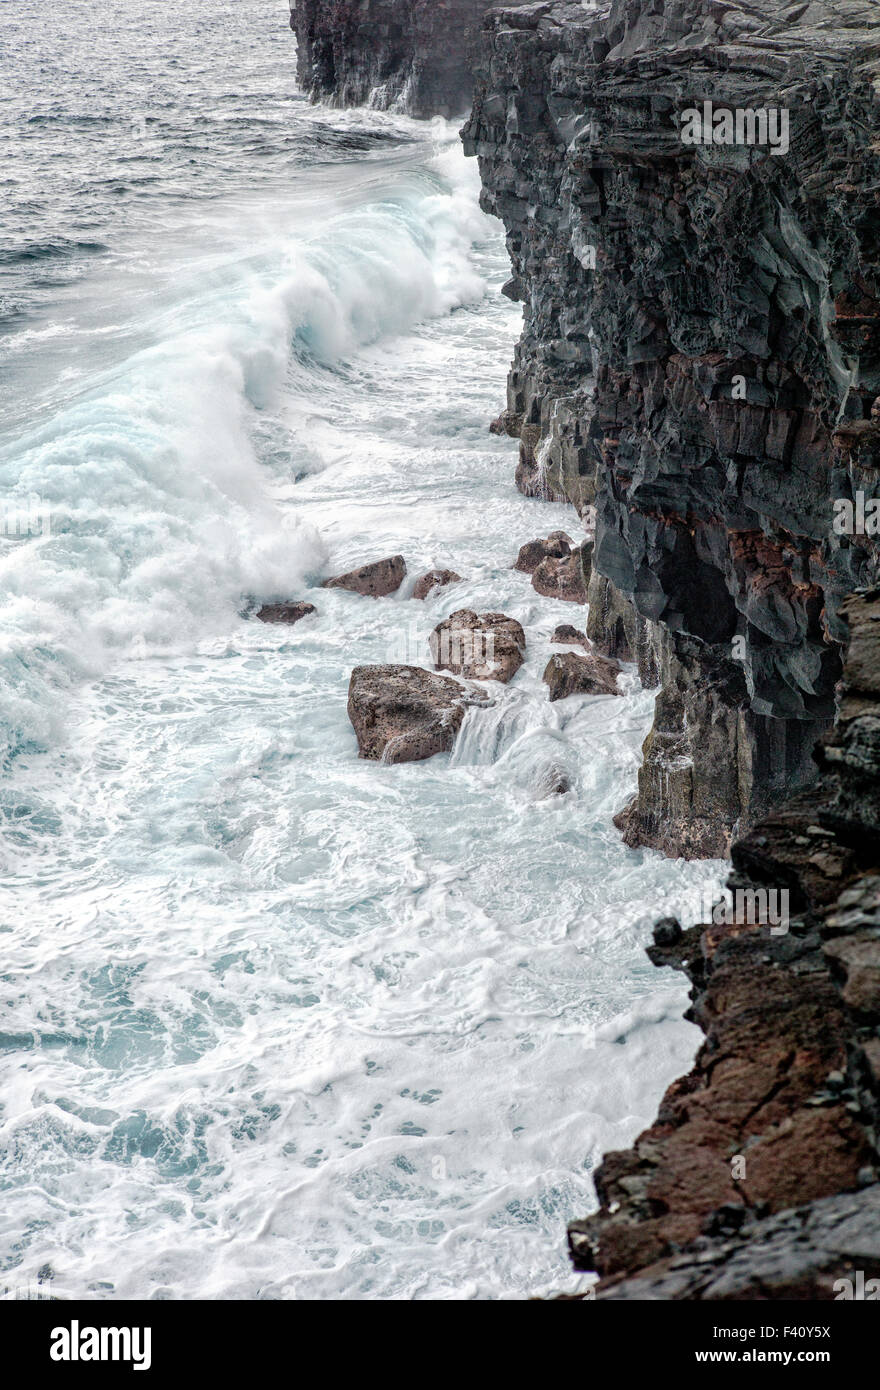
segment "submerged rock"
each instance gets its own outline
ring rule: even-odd
[[[330,589],[336,588],[351,591],[365,596],[378,597],[388,596],[399,589],[406,575],[406,565],[403,557],[399,555],[366,564],[354,570],[325,581],[322,587]]]
[[[434,674],[417,667],[401,665],[359,666],[351,674],[347,712],[357,737],[360,758],[394,764],[424,760],[439,753],[451,751],[468,705],[484,702],[481,696],[451,678]]]
[[[616,663],[594,653],[583,655],[575,653],[565,653],[552,656],[541,679],[549,686],[549,697],[551,702],[576,694],[599,695],[620,695],[616,680],[621,668]]]
[[[313,604],[306,602],[292,602],[266,605],[262,606],[256,614],[257,619],[265,623],[292,625],[309,615],[317,611]]]
[[[436,590],[457,582],[461,582],[461,577],[453,571],[435,569],[424,574],[417,580],[412,593],[412,598],[418,600],[425,600]]]
[[[447,669],[471,679],[509,682],[523,663],[526,643],[523,628],[517,621],[500,613],[479,614],[465,609],[454,613],[436,627],[429,640],[436,670]]]

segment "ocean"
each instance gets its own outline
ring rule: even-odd
[[[650,1120],[665,1086],[688,1068],[701,1034],[682,1020],[686,982],[645,959],[652,921],[723,877],[723,864],[687,864],[624,848],[611,819],[631,795],[654,700],[628,668],[622,696],[549,702],[541,678],[557,623],[583,625],[584,609],[540,597],[512,564],[522,543],[559,528],[582,535],[573,509],[523,498],[514,488],[515,443],[487,432],[500,410],[521,312],[499,293],[509,271],[501,227],[478,209],[478,168],[462,156],[455,124],[310,106],[297,91],[287,6],[266,0],[120,1],[5,1],[0,14],[0,188],[0,757],[0,1291],[102,1299],[510,1299],[576,1287],[565,1253],[565,1223],[595,1206],[591,1177],[606,1150],[626,1146]],[[352,667],[390,661],[428,665],[427,635],[453,607],[509,613],[527,630],[527,663],[489,708],[470,710],[453,754],[393,768],[360,761],[345,706]],[[401,552],[410,574],[400,593],[380,601],[319,587],[325,576]],[[255,605],[289,598],[312,601],[319,612],[291,629],[255,622]],[[456,570],[463,582],[420,603],[409,597],[415,577],[434,566]],[[547,798],[548,767],[566,769],[572,790]]]

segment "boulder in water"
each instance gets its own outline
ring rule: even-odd
[[[377,597],[387,596],[399,589],[406,574],[406,565],[403,557],[398,555],[363,565],[356,569],[325,581],[322,587],[330,589],[343,589],[366,596]]]
[[[586,649],[590,649],[586,634],[570,624],[563,624],[556,627],[550,641],[555,644],[579,645]]]
[[[561,531],[555,531],[545,538],[531,541],[522,546],[513,568],[525,573],[532,574],[544,560],[548,558],[558,560],[568,557],[572,553],[573,541],[567,534]]]
[[[314,605],[307,602],[292,602],[266,605],[262,606],[256,614],[257,619],[265,623],[293,625],[308,615],[317,611]]]
[[[434,569],[421,576],[416,582],[411,598],[418,600],[425,600],[436,590],[456,582],[460,582],[461,578],[455,571]]]
[[[436,670],[446,669],[471,679],[509,682],[523,663],[525,650],[525,636],[522,626],[515,620],[500,613],[479,614],[465,609],[456,611],[436,627],[429,640]]]
[[[435,674],[417,667],[401,665],[355,667],[350,678],[348,713],[357,737],[360,757],[392,764],[424,760],[438,753],[451,751],[468,705],[482,702],[480,696],[452,678]]]
[[[551,702],[577,694],[600,695],[617,695],[621,693],[617,685],[617,677],[621,669],[617,663],[594,653],[583,655],[570,652],[552,656],[545,670],[542,678],[549,688]]]
[[[587,604],[587,590],[591,569],[593,542],[588,540],[564,558],[544,557],[532,573],[532,587],[543,596],[580,604]]]

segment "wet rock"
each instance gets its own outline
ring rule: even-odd
[[[625,662],[635,662],[643,688],[652,689],[659,685],[660,647],[659,629],[656,624],[643,617],[629,600],[615,586],[592,565],[588,586],[587,636],[601,654]]]
[[[322,587],[332,589],[342,589],[366,596],[377,597],[387,596],[399,589],[406,575],[406,565],[403,557],[399,555],[366,564],[352,571],[325,581]]]
[[[572,695],[620,695],[616,680],[621,668],[617,664],[594,653],[583,655],[571,653],[553,655],[545,669],[542,679],[549,686],[549,697],[551,702],[566,698]]]
[[[778,807],[732,846],[731,893],[785,895],[787,909],[777,931],[746,919],[717,921],[681,932],[678,922],[659,922],[648,954],[655,964],[684,969],[692,983],[690,1017],[706,1034],[692,1071],[669,1087],[655,1120],[630,1149],[606,1154],[596,1179],[600,1211],[570,1227],[570,1247],[576,1266],[600,1272],[599,1298],[833,1298],[836,1278],[848,1277],[854,1267],[880,1270],[880,1228],[877,1224],[880,1162],[880,837],[872,833],[875,778],[862,769],[862,827],[854,797],[838,802],[850,772],[833,758],[822,764],[821,782]],[[845,739],[849,713],[873,707],[874,621],[880,622],[880,591],[858,596],[841,703],[842,731],[828,740]]]
[[[360,757],[392,764],[424,760],[439,753],[451,751],[468,705],[480,702],[480,696],[455,680],[411,666],[386,665],[354,668],[350,679],[348,713],[357,737]]]
[[[265,623],[282,624],[295,624],[305,617],[317,611],[314,605],[307,602],[294,602],[265,605],[260,608],[256,615],[257,619]]]
[[[531,575],[545,559],[564,559],[571,555],[574,543],[565,532],[557,531],[542,539],[537,539],[522,545],[513,568]]]
[[[470,104],[481,21],[491,0],[333,0],[298,0],[290,18],[298,42],[298,72],[300,85],[312,98],[343,106],[368,104],[381,110],[399,106],[415,117],[439,115],[450,118],[464,114]]]
[[[471,679],[509,682],[522,664],[525,656],[525,633],[517,621],[499,613],[478,614],[470,610],[458,610],[436,627],[429,640],[433,660],[438,671],[445,669]]]
[[[532,574],[532,586],[541,595],[563,601],[586,604],[593,543],[589,540],[565,558],[557,559],[548,556],[539,563]]]
[[[556,627],[550,641],[555,644],[561,644],[578,645],[588,649],[589,645],[586,634],[569,624],[563,624]]]
[[[636,1276],[611,1281],[599,1291],[600,1300],[708,1300],[729,1301],[779,1300],[805,1302],[830,1301],[876,1293],[880,1287],[869,1282],[880,1278],[880,1188],[875,1184],[863,1191],[831,1196],[762,1219],[747,1211],[739,1231],[718,1239],[703,1239],[641,1270]],[[857,1282],[857,1270],[862,1272],[861,1287]],[[573,1231],[573,1247],[578,1238]]]
[[[530,496],[565,496],[579,512],[596,503],[594,572],[609,585],[588,618],[588,634],[605,653],[649,667],[635,620],[665,634],[663,690],[635,811],[628,819],[629,842],[708,854],[817,776],[811,748],[833,720],[843,641],[842,599],[880,579],[879,538],[835,534],[832,502],[876,493],[880,450],[875,404],[880,388],[880,257],[873,231],[880,174],[876,86],[876,6],[869,0],[822,0],[782,13],[776,0],[703,4],[696,1],[614,0],[598,8],[551,0],[516,10],[503,6],[489,14],[472,115],[463,132],[466,150],[479,158],[485,208],[505,222],[515,292],[524,305],[523,330],[509,378],[507,410],[523,421],[517,485]],[[690,147],[681,140],[681,114],[710,93],[716,109],[776,108],[790,117],[790,146],[782,159],[761,146]],[[854,761],[877,759],[880,735],[872,725],[854,722],[848,733]],[[724,662],[738,662],[743,680],[720,676]],[[737,774],[719,777],[722,744]],[[666,796],[667,777],[679,768],[672,805]]]
[[[683,929],[678,919],[671,917],[665,917],[657,922],[653,929],[653,940],[656,946],[667,947],[676,944],[681,938],[683,934]]]
[[[571,790],[572,784],[570,776],[564,769],[550,766],[544,770],[538,780],[536,788],[536,795],[538,800],[546,800],[553,796],[563,795]]]
[[[417,580],[413,590],[412,597],[417,600],[425,600],[436,590],[457,582],[461,582],[461,576],[450,570],[441,570],[435,569],[424,574]]]

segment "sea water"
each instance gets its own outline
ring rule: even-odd
[[[514,489],[515,443],[487,432],[500,409],[521,314],[499,292],[509,272],[501,227],[479,212],[477,167],[463,159],[454,124],[310,107],[298,93],[286,5],[261,0],[121,1],[5,2],[0,20],[0,56],[7,99],[0,135],[0,499],[0,751],[0,1288],[100,1298],[514,1298],[576,1285],[565,1255],[565,1222],[595,1207],[592,1176],[605,1151],[627,1145],[651,1119],[666,1084],[688,1067],[700,1034],[681,1019],[686,984],[644,958],[652,921],[724,870],[625,849],[611,819],[632,793],[654,698],[627,669],[621,696],[549,702],[541,678],[558,622],[584,623],[584,609],[540,597],[512,566],[521,543],[560,528],[582,537],[574,510],[523,498]],[[509,613],[527,630],[527,664],[486,709],[470,710],[453,754],[394,768],[360,761],[345,706],[352,667],[392,660],[427,666],[432,626],[461,607]],[[325,576],[400,552],[410,573],[400,593],[380,601],[319,587]],[[258,602],[313,601],[317,614],[288,629],[254,621]],[[434,566],[456,570],[462,582],[419,603],[409,597],[415,577]],[[571,790],[548,796],[561,770]]]

